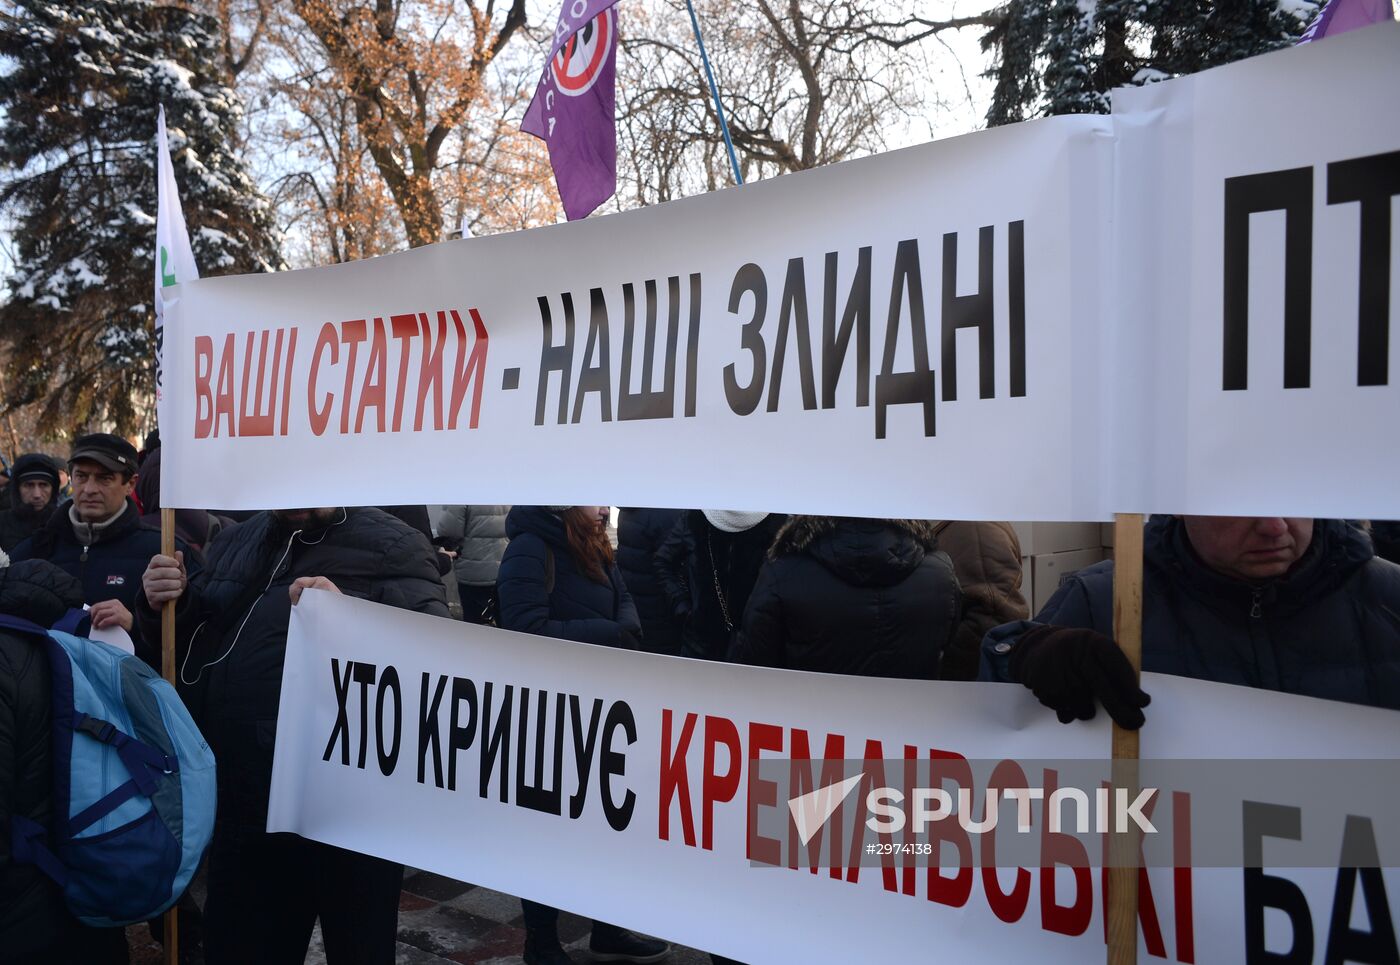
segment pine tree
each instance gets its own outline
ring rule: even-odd
[[[1044,50],[1047,61],[1043,80],[1047,98],[1046,113],[1054,115],[1076,113],[1105,113],[1109,107],[1106,93],[1096,88],[1091,52],[1094,28],[1092,12],[1086,12],[1077,0],[1054,0],[1047,13],[1047,31]]]
[[[172,157],[196,260],[203,275],[268,270],[280,267],[271,209],[234,153],[242,105],[220,75],[217,21],[190,8],[139,0],[11,0],[0,19],[0,169],[6,170],[0,197],[14,227],[16,263],[0,313],[0,336],[9,348],[9,407],[42,402],[41,426],[49,431],[72,431],[102,422],[131,433],[149,412],[153,396],[153,258],[156,205],[155,131],[158,106],[165,105]]]
[[[983,37],[983,46],[995,55],[990,75],[996,82],[987,118],[989,125],[1012,123],[1032,117],[1065,113],[1103,113],[1109,110],[1109,93],[1116,87],[1146,83],[1195,72],[1295,43],[1320,6],[1320,0],[1017,0],[1012,0],[1000,9],[1000,22]]]

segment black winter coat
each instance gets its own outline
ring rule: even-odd
[[[685,511],[672,509],[624,508],[619,511],[617,562],[637,608],[643,629],[642,649],[656,653],[679,654],[681,647],[681,621],[675,616],[674,609],[657,579],[655,568],[655,555]]]
[[[346,595],[444,617],[449,613],[434,558],[436,552],[421,534],[376,508],[345,509],[343,520],[317,531],[294,535],[266,511],[219,535],[210,547],[206,568],[194,577],[177,606],[177,661],[181,692],[218,760],[220,819],[261,828],[265,820],[290,609],[289,586],[297,577],[326,576]],[[160,652],[160,618],[141,595],[136,613],[139,627],[138,651],[147,658]]]
[[[129,498],[122,515],[101,532],[97,542],[88,547],[79,541],[69,515],[71,500],[60,504],[44,529],[20,545],[10,557],[16,562],[31,558],[48,560],[79,580],[83,588],[83,602],[90,605],[109,599],[119,599],[133,614],[142,576],[152,557],[160,553],[161,539],[159,529],[142,524],[136,503]],[[187,570],[192,577],[198,573],[201,563],[198,553],[178,537],[175,546],[185,554]]]
[[[796,516],[781,529],[748,603],[743,629],[729,657],[732,662],[819,672],[933,680],[938,674],[940,656],[952,639],[960,620],[961,596],[950,559],[937,549],[932,522]]]
[[[743,620],[750,595],[776,536],[788,517],[772,513],[751,529],[737,533],[727,533],[712,526],[700,510],[687,511],[655,556],[656,576],[676,614],[683,619],[681,656],[723,661]],[[718,594],[724,592],[723,606]]]
[[[60,888],[34,866],[16,864],[10,859],[10,816],[19,814],[47,827],[53,826],[50,668],[40,639],[0,628],[0,960],[8,962],[51,962],[60,959],[60,948],[77,927],[67,912]],[[70,609],[82,606],[82,590],[75,579],[45,561],[17,562],[0,572],[0,613],[20,617],[46,627],[52,625]]]
[[[513,506],[507,518],[506,529],[510,542],[502,558],[497,580],[501,628],[580,642],[635,649],[642,631],[635,604],[615,563],[608,569],[608,584],[601,584],[589,578],[574,561],[560,516],[539,507]],[[552,557],[553,587],[548,587]]]
[[[1316,520],[1310,548],[1284,578],[1257,586],[1223,577],[1200,562],[1188,541],[1184,525],[1173,516],[1156,516],[1145,531],[1142,670],[1400,710],[1400,567],[1375,557],[1369,537],[1358,528],[1337,520]],[[1038,623],[1089,628],[1112,635],[1112,561],[1072,574],[1036,617]],[[1021,633],[1032,624],[1022,621],[993,629],[984,641],[982,678],[1009,681],[1009,657]]]

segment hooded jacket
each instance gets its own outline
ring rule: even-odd
[[[1400,710],[1400,567],[1375,557],[1369,537],[1358,528],[1339,520],[1316,520],[1309,549],[1283,578],[1251,585],[1222,575],[1202,563],[1189,543],[1184,524],[1174,516],[1154,516],[1145,529],[1142,670]],[[1090,628],[1111,637],[1113,562],[1106,561],[1071,575],[1036,617],[1037,623]],[[983,643],[983,678],[1010,681],[1009,655],[1030,623],[1022,621],[994,629]]]
[[[511,507],[503,505],[445,506],[438,519],[438,539],[440,544],[458,554],[453,565],[456,581],[471,586],[491,586],[495,584],[501,560],[508,542],[505,521]]]
[[[514,505],[507,517],[506,528],[510,541],[501,562],[497,583],[502,628],[574,641],[635,649],[642,632],[634,602],[615,563],[607,568],[608,583],[598,583],[581,570],[573,558],[560,516],[542,507]]]
[[[9,831],[11,815],[22,815],[48,828],[53,822],[50,669],[41,640],[0,628],[0,833],[0,959],[19,962],[57,961],[59,949],[77,926],[67,912],[61,890],[35,866],[16,864],[11,860]],[[0,570],[0,613],[23,618],[47,628],[71,609],[82,605],[82,590],[74,578],[46,561],[27,561]]]
[[[380,510],[366,507],[345,509],[335,523],[307,532],[291,531],[268,511],[221,533],[211,545],[206,568],[190,578],[189,587],[177,603],[177,666],[180,691],[219,760],[219,818],[261,828],[265,820],[290,610],[289,585],[299,577],[325,576],[345,595],[444,617],[448,615],[444,589],[434,561],[435,551],[421,534]],[[148,660],[159,657],[161,616],[146,603],[143,592],[137,604],[138,652]]]
[[[643,649],[654,653],[679,654],[681,646],[681,625],[657,578],[655,566],[656,553],[684,514],[684,510],[643,508],[624,508],[619,511],[617,561],[627,586],[635,601],[643,628]]]
[[[943,679],[972,680],[977,677],[982,639],[994,626],[1029,617],[1028,605],[1021,593],[1022,574],[1020,544],[1014,529],[1006,522],[940,521],[932,524],[938,548],[949,555],[962,593],[963,611],[954,638],[944,653],[940,674]]]
[[[52,460],[40,454],[29,453],[19,457],[11,468],[12,476],[15,481],[7,487],[4,493],[6,510],[0,513],[0,551],[9,553],[45,526],[55,511],[59,497],[58,474]],[[21,493],[23,475],[41,471],[51,484],[51,495],[45,507],[36,510],[23,501]]]
[[[783,514],[770,514],[750,529],[732,533],[715,528],[700,510],[687,511],[655,555],[654,568],[658,581],[671,604],[673,613],[682,619],[681,656],[723,661],[742,623],[750,595],[775,537],[788,518]]]
[[[937,550],[933,524],[924,521],[795,516],[783,525],[750,597],[742,631],[730,655],[731,662],[853,675],[932,679],[938,675],[940,657],[956,632],[962,599],[949,556]]]

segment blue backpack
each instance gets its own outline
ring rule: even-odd
[[[0,627],[42,637],[52,675],[53,827],[46,828],[17,814],[11,821],[13,859],[34,865],[62,888],[69,911],[83,923],[104,928],[152,919],[172,906],[186,889],[211,838],[215,813],[215,762],[211,751],[173,688],[136,657],[117,648],[9,616],[0,616]]]

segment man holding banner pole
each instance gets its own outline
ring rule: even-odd
[[[1142,670],[1400,710],[1400,567],[1376,557],[1368,534],[1345,521],[1302,518],[1155,516],[1145,529]],[[995,628],[983,642],[983,678],[1024,684],[1064,722],[1092,718],[1099,703],[1122,728],[1140,728],[1148,698],[1112,637],[1114,561],[1105,561],[1071,576],[1031,623],[1023,621]]]
[[[1376,556],[1368,534],[1342,520],[1270,517],[1155,516],[1141,535],[1126,533],[1120,516],[1118,547],[1141,565],[1119,567],[1114,559],[1082,570],[1065,581],[1033,622],[1017,621],[991,630],[984,641],[982,678],[1023,684],[1064,723],[1093,718],[1100,703],[1113,719],[1114,785],[1137,788],[1137,735],[1150,699],[1138,684],[1143,670],[1400,710],[1400,567]],[[1132,845],[1115,838],[1108,916],[1109,962],[1136,961],[1138,876],[1132,869]]]
[[[402,865],[293,836],[266,833],[266,815],[290,610],[308,588],[340,593],[437,616],[448,616],[444,589],[429,540],[403,522],[375,508],[322,508],[264,512],[221,534],[209,547],[207,567],[191,580],[180,556],[154,556],[143,577],[143,594],[138,600],[138,626],[148,641],[159,635],[163,614],[176,612],[180,691],[218,759],[218,816],[210,849],[204,930],[206,961],[212,964],[301,962],[319,917],[329,963],[393,963]],[[359,688],[373,668],[345,665],[338,687]]]

